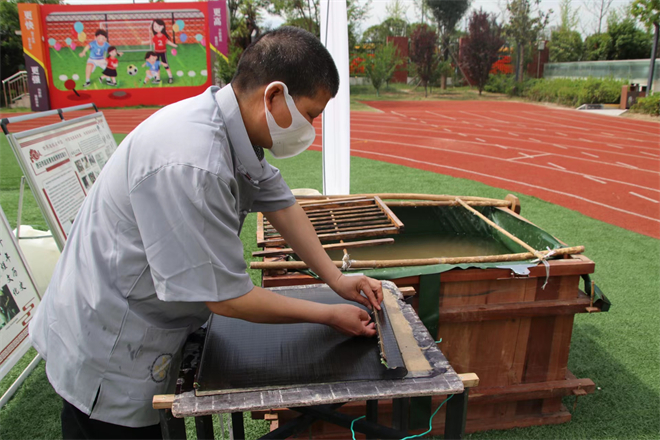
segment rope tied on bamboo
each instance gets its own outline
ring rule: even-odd
[[[547,258],[548,258],[555,254],[555,250],[553,248],[552,250],[548,247],[545,248],[548,250],[548,253],[541,258],[537,258],[537,259],[532,261],[532,263],[542,262],[544,264],[546,271],[546,278],[544,283],[542,287],[542,290],[544,290],[548,282],[550,275],[550,265],[547,260]]]
[[[342,260],[342,264],[341,271],[346,271],[350,269],[351,265],[354,261],[355,260],[351,260],[349,254],[346,252],[343,257]]]

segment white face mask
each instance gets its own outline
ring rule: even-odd
[[[273,144],[270,150],[275,158],[289,158],[297,155],[303,152],[311,145],[315,138],[316,134],[314,127],[304,118],[297,108],[291,96],[289,95],[287,86],[281,82],[273,82],[266,87],[264,98],[266,118]],[[266,96],[270,88],[275,85],[282,85],[284,90],[284,95],[286,103],[292,118],[291,126],[283,128],[278,125],[273,117],[266,104]]]

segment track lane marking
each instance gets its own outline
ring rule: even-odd
[[[594,177],[587,175],[583,175],[584,178],[594,181],[601,184],[607,184],[607,182],[605,182]]]
[[[640,154],[644,154],[652,157],[659,158],[660,158],[660,156],[659,155],[651,154],[653,153],[644,152],[640,152]]]
[[[645,196],[639,194],[631,191],[630,194],[646,200],[657,204],[660,203],[659,201]]]
[[[516,184],[573,198],[589,203],[629,215],[649,220],[653,222],[660,223],[660,219],[650,217],[613,206],[602,203],[573,194],[540,186],[501,177],[455,167],[427,162],[389,154],[374,152],[366,150],[354,150],[354,151],[370,155],[387,157],[440,168],[444,168],[465,173],[494,179],[508,182]]]
[[[556,164],[549,162],[546,163],[551,166],[562,170],[566,170],[566,168]]]
[[[430,111],[426,111],[426,113],[427,113],[437,116],[445,118],[452,120],[456,120],[458,119],[454,118],[439,114]]]
[[[581,154],[592,157],[596,158],[600,158],[598,157],[600,156],[596,155],[590,153],[584,152],[580,152]]]

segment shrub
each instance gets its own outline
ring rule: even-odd
[[[660,93],[656,93],[648,97],[640,98],[637,101],[630,109],[633,112],[638,113],[642,113],[656,116],[660,116]]]
[[[594,103],[617,103],[620,99],[621,87],[627,83],[625,80],[617,80],[610,78],[595,78],[591,77],[586,79],[574,79],[564,78],[535,80],[523,93],[524,96],[533,101],[540,101],[551,102],[571,106],[579,106],[583,104]]]

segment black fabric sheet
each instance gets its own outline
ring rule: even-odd
[[[214,315],[209,322],[208,330],[196,383],[197,394],[211,394],[235,391],[293,387],[305,385],[363,380],[376,380],[402,378],[407,372],[404,368],[388,369],[381,362],[378,338],[348,337],[329,327],[318,324],[256,324],[236,319]],[[326,304],[355,303],[346,301],[326,286],[306,286],[277,290],[279,294]],[[387,321],[387,313],[380,316]]]

